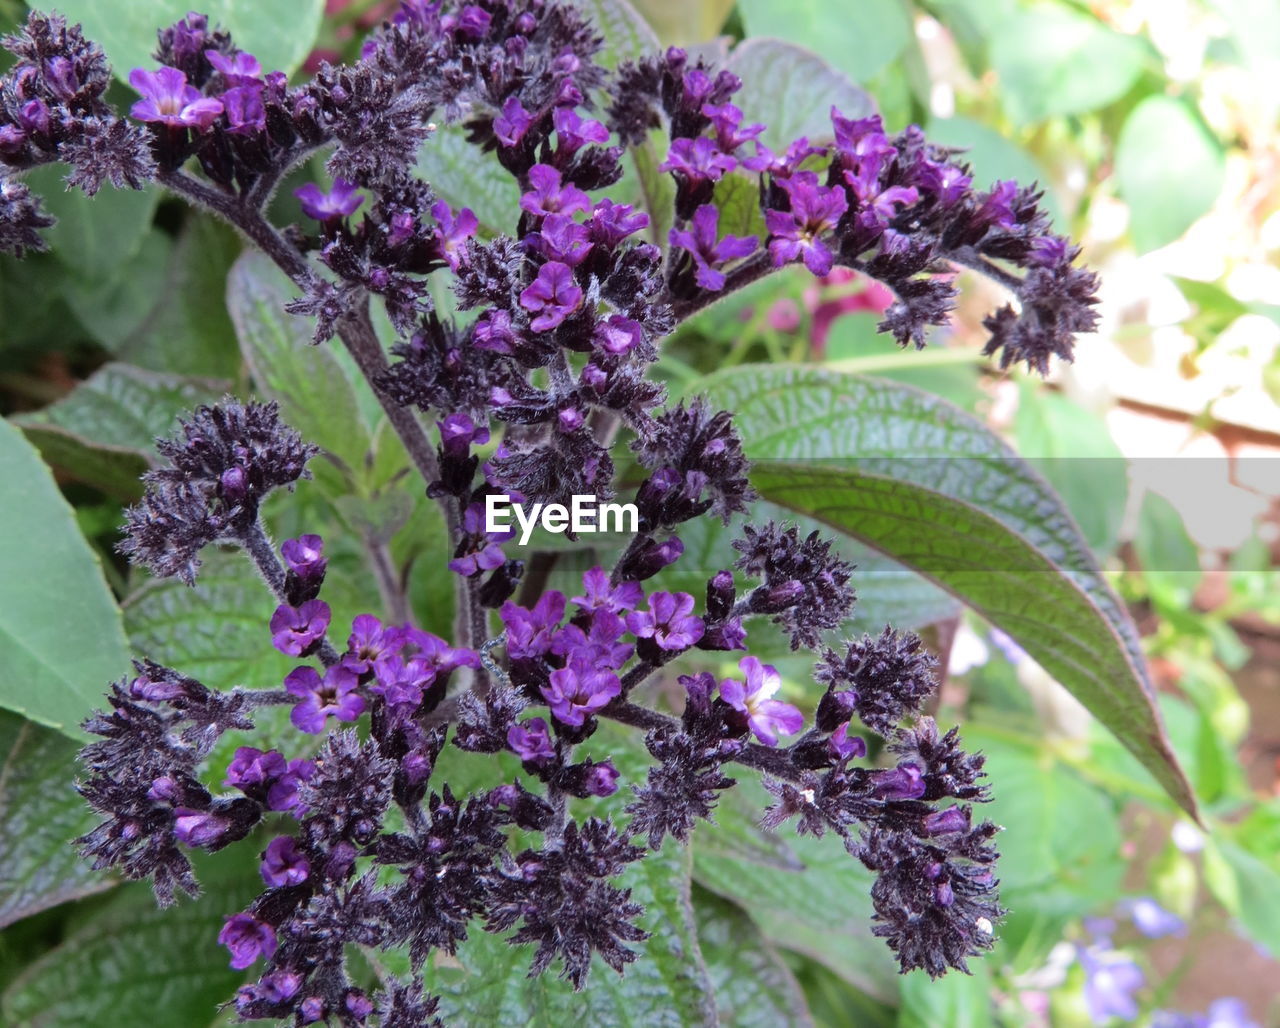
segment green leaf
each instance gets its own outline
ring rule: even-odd
[[[0,651],[6,655],[0,677],[0,705],[79,740],[78,724],[99,703],[108,683],[128,670],[128,653],[118,608],[103,578],[101,566],[76,526],[72,512],[34,448],[13,425],[0,422],[0,480],[5,483],[5,499],[0,508]],[[74,632],[74,645],[68,645],[68,631]]]
[[[928,136],[931,142],[961,150],[960,158],[972,167],[976,186],[985,188],[1001,180],[1012,179],[1024,185],[1038,183],[1046,190],[1041,203],[1050,215],[1052,222],[1059,226],[1065,225],[1060,199],[1050,184],[1048,174],[1032,154],[1002,133],[981,122],[960,116],[943,119],[931,119],[928,124]]]
[[[531,1024],[636,1025],[658,1028],[718,1024],[713,996],[699,950],[690,897],[690,853],[687,848],[668,844],[661,853],[652,853],[627,869],[618,881],[646,911],[639,923],[652,934],[645,942],[633,945],[639,955],[621,977],[597,959],[583,991],[575,994],[569,982],[554,976],[555,967],[535,979],[526,977],[534,946],[514,946],[474,925],[458,953],[459,968],[447,967],[442,960],[429,961],[424,973],[427,990],[441,998],[440,1016],[447,1023],[483,1025]]]
[[[354,385],[329,348],[312,344],[309,322],[283,310],[297,292],[263,254],[247,252],[233,266],[227,284],[227,303],[242,351],[257,388],[280,404],[281,418],[307,440],[321,447],[326,458],[342,473],[343,482],[349,483],[363,466],[371,446],[370,430],[362,420]]]
[[[635,0],[634,6],[651,26],[660,45],[690,46],[700,44],[715,37],[723,25],[734,5],[734,0],[704,0],[693,5],[685,0]]]
[[[1127,504],[1129,489],[1127,463],[1101,417],[1060,394],[1050,392],[1024,381],[1019,391],[1019,404],[1013,428],[1019,454],[1030,460],[1064,500],[1094,553],[1101,559],[1113,553]]]
[[[864,82],[898,57],[911,38],[911,18],[906,5],[899,0],[862,0],[853,8],[818,0],[794,0],[785,4],[772,0],[740,0],[738,7],[749,36],[770,36],[786,39],[815,51],[834,67],[858,82]]]
[[[13,419],[39,449],[46,461],[74,477],[131,503],[141,495],[142,485],[138,478],[151,466],[155,438],[172,432],[177,415],[202,403],[213,402],[226,389],[226,383],[151,372],[127,364],[106,364],[62,399],[38,412]]]
[[[1189,227],[1213,206],[1225,182],[1225,156],[1221,145],[1186,102],[1159,94],[1143,100],[1127,117],[1116,144],[1115,167],[1120,194],[1130,208],[1130,233],[1140,253],[1156,249],[1180,238]],[[1177,160],[1169,160],[1169,154],[1177,154]]]
[[[713,201],[719,210],[718,231],[720,235],[755,236],[760,241],[767,239],[767,231],[761,209],[759,187],[757,178],[734,172],[724,176],[714,187]]]
[[[810,1027],[813,1023],[804,995],[795,977],[772,946],[763,938],[747,913],[742,908],[698,887],[693,894],[699,944],[715,994],[720,1023],[742,1028],[774,1028],[778,1026]]]
[[[1142,499],[1136,535],[1133,540],[1134,550],[1145,577],[1153,587],[1169,591],[1175,603],[1188,605],[1202,577],[1198,548],[1187,532],[1182,514],[1176,507],[1161,495],[1148,491]]]
[[[944,1024],[949,1028],[985,1028],[995,1023],[992,1016],[990,993],[992,986],[990,968],[985,960],[970,961],[972,975],[952,973],[933,981],[922,970],[903,977],[901,984],[901,1006],[897,1023],[898,1028],[935,1028]]]
[[[1217,851],[1227,868],[1234,872],[1238,907],[1234,912],[1250,938],[1263,947],[1273,956],[1280,955],[1280,873],[1241,847],[1229,841],[1218,842]]]
[[[1005,21],[990,39],[990,62],[999,75],[1004,107],[1017,126],[1028,125],[1052,116],[1078,114],[1100,108],[1123,96],[1137,78],[1147,57],[1147,48],[1139,39],[1114,32],[1089,15],[1076,13],[1060,5],[1044,5],[1018,13]]]
[[[875,103],[866,91],[853,83],[850,78],[816,53],[781,39],[755,38],[746,40],[734,50],[727,64],[728,69],[741,78],[744,87],[734,98],[734,103],[743,110],[746,122],[762,122],[767,126],[759,139],[771,148],[781,152],[796,138],[806,136],[814,143],[834,139],[829,109],[834,105],[847,118],[867,117],[875,112]]]
[[[461,125],[443,125],[424,142],[418,154],[417,172],[454,211],[464,207],[472,210],[486,235],[513,234],[520,215],[519,202],[521,193],[518,183],[493,157],[467,141]]]
[[[213,1019],[218,1005],[230,999],[245,975],[228,967],[226,951],[215,942],[225,916],[242,908],[262,887],[255,868],[223,854],[209,867],[198,872],[204,891],[200,898],[165,910],[157,907],[148,884],[142,883],[122,887],[99,912],[78,926],[66,940],[29,966],[0,997],[0,1018],[5,1024],[51,1028],[135,1024],[204,1025]]]
[[[605,44],[603,49],[596,57],[597,62],[607,68],[615,68],[620,62],[658,54],[662,48],[659,39],[647,21],[628,0],[574,0],[575,5],[583,9],[599,32],[604,36]]]
[[[737,368],[708,377],[701,386],[713,405],[734,411],[746,454],[756,462],[751,481],[764,498],[860,540],[937,583],[1012,637],[1120,739],[1183,808],[1194,813],[1195,801],[1161,726],[1136,631],[1059,498],[1014,452],[980,422],[940,400],[900,384],[840,375],[808,367]]]
[[[98,892],[115,884],[104,874],[91,871],[70,844],[70,840],[92,829],[96,819],[74,788],[76,744],[61,735],[11,714],[0,712],[0,820],[5,826],[0,835],[0,928],[52,906]]]
[[[647,230],[648,239],[665,253],[669,242],[668,235],[674,219],[675,184],[668,173],[657,171],[665,155],[666,137],[655,129],[643,143],[628,150],[640,189],[643,206],[650,218]]]
[[[299,67],[312,48],[324,11],[324,0],[293,0],[289,4],[263,3],[258,0],[204,0],[197,9],[208,16],[210,24],[229,30],[237,47],[255,54],[266,71],[281,69],[290,74]],[[156,32],[184,18],[191,8],[190,0],[130,0],[126,3],[107,3],[102,0],[58,0],[56,7],[69,21],[82,23],[86,36],[103,46],[117,79],[125,83],[133,67],[154,68],[156,62],[151,55],[156,45]]]
[[[153,187],[141,190],[105,188],[91,198],[78,188],[68,188],[63,180],[63,169],[53,164],[33,170],[26,180],[33,190],[42,196],[49,211],[59,220],[45,235],[56,259],[75,274],[94,283],[113,279],[119,267],[137,253],[153,217],[159,194]]]

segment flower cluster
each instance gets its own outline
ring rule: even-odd
[[[621,973],[651,929],[625,884],[626,869],[671,838],[683,843],[744,771],[761,775],[774,798],[764,825],[837,836],[875,875],[876,927],[907,969],[938,975],[989,947],[998,918],[991,823],[974,821],[971,805],[986,799],[980,760],[920,712],[936,681],[918,637],[892,631],[828,647],[854,606],[853,568],[826,539],[773,523],[737,529],[737,562],[686,593],[656,577],[683,556],[682,525],[708,515],[728,524],[750,509],[749,467],[731,415],[696,397],[673,404],[648,373],[673,326],[725,294],[787,264],[868,275],[893,293],[882,327],[905,346],[945,319],[955,290],[945,272],[973,267],[1009,287],[1019,301],[988,318],[991,351],[1041,370],[1093,324],[1093,274],[1073,265],[1077,250],[1050,231],[1034,191],[1006,183],[978,190],[967,167],[913,128],[890,138],[877,117],[851,121],[834,110],[829,140],[797,139],[777,154],[732,100],[742,83],[676,49],[608,72],[595,60],[603,41],[578,7],[552,0],[403,1],[348,68],[324,65],[312,80],[293,86],[196,13],[159,32],[155,67],[132,70],[132,122],[106,107],[103,54],[60,19],[33,14],[23,35],[5,41],[20,61],[0,82],[0,164],[12,171],[61,160],[81,188],[156,181],[234,224],[290,276],[301,294],[289,309],[315,319],[317,343],[337,336],[369,383],[444,517],[457,610],[451,641],[421,630],[405,605],[391,621],[361,613],[341,646],[324,588],[327,560],[317,534],[272,545],[261,518],[267,494],[302,479],[315,449],[279,421],[275,405],[224,401],[186,419],[128,518],[122,551],[157,574],[194,580],[203,546],[233,541],[247,553],[277,601],[261,640],[298,663],[279,684],[220,693],[147,661],[108,697],[113,710],[89,720],[82,793],[106,820],[79,842],[95,865],[153,881],[160,902],[196,888],[186,850],[215,850],[257,832],[264,892],[221,929],[233,968],[259,971],[234,1000],[241,1018],[390,1025],[429,1024],[436,1007],[415,978],[370,997],[348,974],[346,947],[407,947],[416,972],[434,949],[450,953],[477,929],[535,945],[533,973],[556,964],[578,988],[595,953]],[[531,503],[565,503],[574,493],[612,497],[619,445],[637,471],[638,531],[568,594],[546,588],[483,522],[485,500],[496,492]],[[484,236],[474,211],[444,203],[413,170],[437,118],[455,123],[518,184],[510,235]],[[597,194],[623,175],[622,152],[659,128],[670,138],[662,168],[676,187],[665,240],[645,212]],[[770,620],[797,649],[822,653],[813,677],[827,688],[812,712],[749,647]],[[36,250],[48,219],[22,185],[0,177],[0,246]],[[243,744],[225,769],[206,766],[222,733],[252,731],[254,710],[289,707],[290,752]],[[322,149],[332,181],[295,190],[307,224],[277,229],[265,205],[284,175]],[[510,754],[499,785],[455,793],[437,768],[466,754]],[[721,182],[735,175],[760,197],[758,231],[726,232],[716,203]],[[639,730],[652,764],[630,781],[596,733],[605,719]],[[398,339],[389,365],[370,319],[370,296],[380,297]],[[447,319],[434,307],[431,276],[446,278],[461,316]],[[619,812],[580,817],[575,802],[617,795]]]

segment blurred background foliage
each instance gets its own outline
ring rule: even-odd
[[[847,860],[828,866],[803,840],[793,848],[818,880],[781,915],[751,905],[777,881],[748,879],[733,852],[699,848],[695,868],[703,949],[746,939],[793,1022],[832,1025],[1280,1025],[1280,591],[1274,589],[1280,527],[1280,5],[1273,0],[786,0],[634,0],[658,38],[720,59],[742,38],[781,37],[807,48],[874,98],[890,130],[918,122],[935,141],[964,148],[980,179],[1039,180],[1059,229],[1078,239],[1103,280],[1102,327],[1044,389],[980,360],[981,317],[998,298],[993,287],[969,281],[954,328],[922,354],[899,354],[874,328],[888,299],[877,286],[844,274],[820,281],[791,268],[703,313],[670,341],[661,366],[674,385],[735,364],[793,361],[890,378],[940,396],[995,426],[1058,490],[1140,625],[1171,735],[1204,808],[1204,828],[1188,823],[1136,762],[1015,645],[936,594],[911,600],[949,666],[939,720],[962,720],[966,742],[986,751],[997,793],[988,815],[1004,826],[1002,871],[1009,916],[992,957],[939,982],[885,975],[879,943],[830,929],[832,897],[850,896]],[[136,498],[152,440],[182,407],[283,376],[337,390],[371,434],[360,443],[380,457],[330,510],[358,539],[378,543],[422,511],[387,489],[398,470],[339,360],[296,345],[304,333],[282,316],[246,322],[253,300],[227,282],[242,245],[232,232],[151,192],[106,192],[91,203],[36,174],[32,182],[60,218],[50,254],[0,262],[0,408],[55,468],[81,533],[100,557],[135,646],[183,638],[190,672],[225,685],[246,671],[200,660],[200,634],[250,642],[261,601],[215,559],[203,582],[231,617],[200,629],[172,586],[135,584],[113,551],[121,505]],[[0,934],[0,980],[5,1014],[19,1024],[59,980],[47,966],[96,967],[109,940],[159,930],[129,889],[91,898],[103,884],[50,857],[65,886],[51,910],[23,907],[23,883],[5,879],[9,851],[0,852],[0,892],[25,918]],[[236,7],[255,42],[317,29],[309,62],[356,53],[363,30],[387,14],[385,2],[307,3]],[[12,825],[24,797],[48,785],[15,773],[39,748],[71,745],[4,714],[0,808]],[[335,553],[333,581],[351,609],[377,599],[360,594],[357,553]],[[176,945],[219,922],[217,906],[193,906],[162,945]],[[455,203],[502,208],[504,185],[472,179]],[[195,1011],[229,990],[224,971],[186,999]],[[155,25],[183,14],[187,3],[140,3]],[[17,0],[0,0],[0,29],[8,31],[26,15]],[[431,609],[431,576],[416,576],[416,607]],[[395,545],[427,553],[430,525]],[[276,530],[310,523],[298,503]],[[277,202],[280,220],[296,219],[287,187]],[[850,922],[865,921],[865,900],[848,899]],[[796,672],[788,685],[798,695],[813,691]]]

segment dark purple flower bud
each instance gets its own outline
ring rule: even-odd
[[[322,997],[316,996],[309,996],[299,1006],[299,1014],[302,1024],[313,1024],[325,1019],[326,1005]]]
[[[219,481],[221,494],[228,502],[237,503],[247,495],[247,475],[244,469],[238,466],[234,466],[222,472]]]
[[[629,553],[618,569],[617,574],[620,579],[626,581],[644,581],[678,560],[684,551],[683,542],[675,535],[660,543],[649,537]]]
[[[241,747],[236,750],[232,760],[228,765],[223,784],[246,791],[258,787],[267,786],[285,775],[288,770],[288,765],[283,755],[274,750],[264,751],[251,747]]]
[[[155,803],[173,804],[181,795],[181,787],[175,779],[169,776],[162,776],[153,780],[146,794],[148,799]]]
[[[709,621],[723,619],[728,615],[733,606],[736,596],[736,589],[732,573],[727,570],[721,570],[710,579],[707,585],[706,608],[707,617]]]
[[[293,707],[290,720],[299,730],[312,734],[318,734],[324,730],[326,720],[330,715],[343,722],[355,721],[365,709],[365,700],[355,691],[358,685],[357,674],[345,664],[337,664],[326,669],[323,679],[311,666],[298,667],[287,675],[284,681],[285,691],[301,700]]]
[[[277,888],[297,885],[308,879],[310,872],[310,863],[298,847],[295,839],[289,836],[280,836],[271,841],[264,852],[260,870],[263,879],[268,886]]]
[[[927,833],[934,836],[969,831],[971,826],[970,813],[969,808],[954,805],[944,810],[937,811],[927,816],[924,821],[924,827]]]
[[[612,795],[617,791],[619,774],[609,759],[603,762],[588,761],[565,770],[564,778],[573,780],[573,787],[566,787],[573,795],[603,797]]]
[[[46,104],[38,98],[34,98],[21,106],[19,112],[18,121],[24,131],[33,134],[42,135],[48,132],[50,123],[49,110]]]
[[[141,674],[130,682],[130,694],[133,698],[155,702],[162,702],[172,700],[186,695],[186,689],[181,681],[169,680],[156,680]]]
[[[304,812],[298,794],[299,784],[310,779],[315,771],[315,763],[304,759],[296,759],[289,762],[287,771],[269,787],[267,798],[268,808],[274,811],[289,812],[299,816]]]
[[[476,321],[473,331],[472,339],[476,347],[498,353],[513,354],[518,338],[512,326],[511,314],[507,311],[494,308]]]
[[[915,800],[923,796],[926,790],[926,784],[920,767],[914,763],[904,763],[893,769],[874,773],[875,787],[874,791],[876,798],[888,801]]]
[[[314,183],[308,183],[294,190],[294,196],[300,201],[304,214],[315,220],[326,223],[335,222],[351,215],[363,204],[364,198],[358,191],[354,183],[339,178],[334,180],[331,190],[327,193]]]
[[[747,632],[740,618],[730,618],[723,621],[709,625],[704,636],[697,644],[700,649],[715,651],[728,651],[746,649]]]
[[[593,339],[596,348],[606,353],[617,356],[624,355],[633,351],[643,343],[644,335],[642,326],[636,321],[614,314],[597,323]]]
[[[547,331],[558,326],[582,304],[583,291],[574,281],[572,269],[559,261],[551,261],[541,267],[535,280],[521,292],[519,300],[522,307],[537,315],[530,323],[530,328],[538,332]]]
[[[768,746],[776,746],[779,734],[795,734],[803,725],[803,715],[796,707],[773,698],[782,685],[781,676],[773,666],[762,664],[755,656],[747,656],[738,663],[746,682],[728,678],[720,683],[720,698],[733,709],[746,716],[747,726],[760,742]]]
[[[344,1000],[344,1004],[348,1012],[358,1021],[363,1021],[374,1011],[374,1004],[362,990],[354,988],[348,991]],[[484,16],[487,25],[488,14],[480,10]],[[474,7],[467,10],[479,10]]]
[[[448,564],[450,570],[464,577],[474,577],[484,572],[500,568],[506,560],[501,544],[514,536],[514,531],[487,533],[484,529],[485,519],[481,506],[477,503],[468,505],[463,516],[463,537],[460,541],[454,557]]]
[[[749,608],[753,613],[768,614],[779,613],[792,607],[804,597],[806,591],[804,583],[794,579],[762,586],[752,592],[749,598]]]
[[[312,581],[324,578],[327,562],[323,555],[323,540],[321,536],[313,534],[305,534],[296,539],[286,540],[281,547],[281,552],[289,571],[303,581]]]
[[[550,165],[536,164],[529,171],[529,180],[534,189],[522,195],[519,208],[529,213],[543,217],[557,213],[568,215],[578,211],[585,211],[591,208],[590,198],[586,194],[571,183],[561,184],[561,173]]]
[[[831,753],[839,760],[860,759],[866,756],[867,750],[865,740],[858,736],[849,736],[849,730],[850,726],[847,722],[838,726],[827,741]]]
[[[537,764],[543,763],[555,757],[555,749],[545,720],[541,718],[533,718],[524,722],[513,724],[508,731],[507,739],[510,749],[520,757],[522,761]]]
[[[479,427],[464,413],[448,414],[437,426],[441,437],[441,446],[446,455],[457,458],[469,456],[471,446],[487,443],[490,435],[488,428]]]
[[[587,718],[605,706],[621,692],[620,681],[616,674],[581,663],[576,664],[551,672],[548,685],[541,687],[541,691],[556,718],[563,724],[575,727],[583,725]]]
[[[176,68],[162,67],[153,73],[137,67],[130,73],[129,82],[142,97],[131,109],[132,116],[140,121],[165,124],[175,128],[191,127],[200,130],[207,130],[223,111],[221,100],[202,96],[197,89],[187,83],[186,75]]]
[[[732,235],[718,236],[719,209],[713,204],[704,204],[695,210],[691,223],[691,232],[672,228],[669,233],[670,245],[686,250],[691,256],[696,268],[695,279],[699,286],[710,291],[723,290],[726,281],[725,276],[717,267],[727,261],[748,256],[756,250],[759,241],[756,236],[739,237]]]
[[[214,846],[227,835],[231,827],[230,821],[226,818],[209,811],[202,811],[184,807],[179,807],[174,809],[174,835],[181,842],[190,847],[195,848]]]
[[[26,133],[16,125],[10,124],[0,125],[0,155],[13,157],[21,152],[26,140]]]
[[[838,726],[850,719],[856,713],[857,693],[853,690],[844,690],[828,689],[819,701],[815,716],[815,726],[822,732],[834,732]]]
[[[327,603],[313,599],[296,608],[285,604],[279,605],[273,614],[270,623],[273,646],[282,653],[293,656],[299,656],[310,651],[325,635],[329,627],[331,612]]]
[[[626,620],[627,627],[637,638],[652,640],[658,649],[670,652],[681,652],[693,646],[704,635],[705,627],[702,619],[692,614],[694,599],[690,594],[659,591],[648,596],[648,610],[628,613]]]
[[[277,947],[276,934],[271,925],[261,921],[246,913],[239,913],[226,918],[217,940],[229,949],[231,956],[230,966],[237,970],[246,969],[260,957],[271,958]]]

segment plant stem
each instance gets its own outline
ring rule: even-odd
[[[377,582],[381,599],[391,621],[401,624],[412,624],[413,618],[407,600],[404,584],[394,567],[386,544],[366,537],[365,545]]]
[[[289,603],[285,591],[286,575],[285,568],[277,556],[273,545],[259,516],[239,539],[255,565],[264,581],[281,604]],[[341,659],[325,634],[320,640],[315,652],[325,667],[332,667]]]

